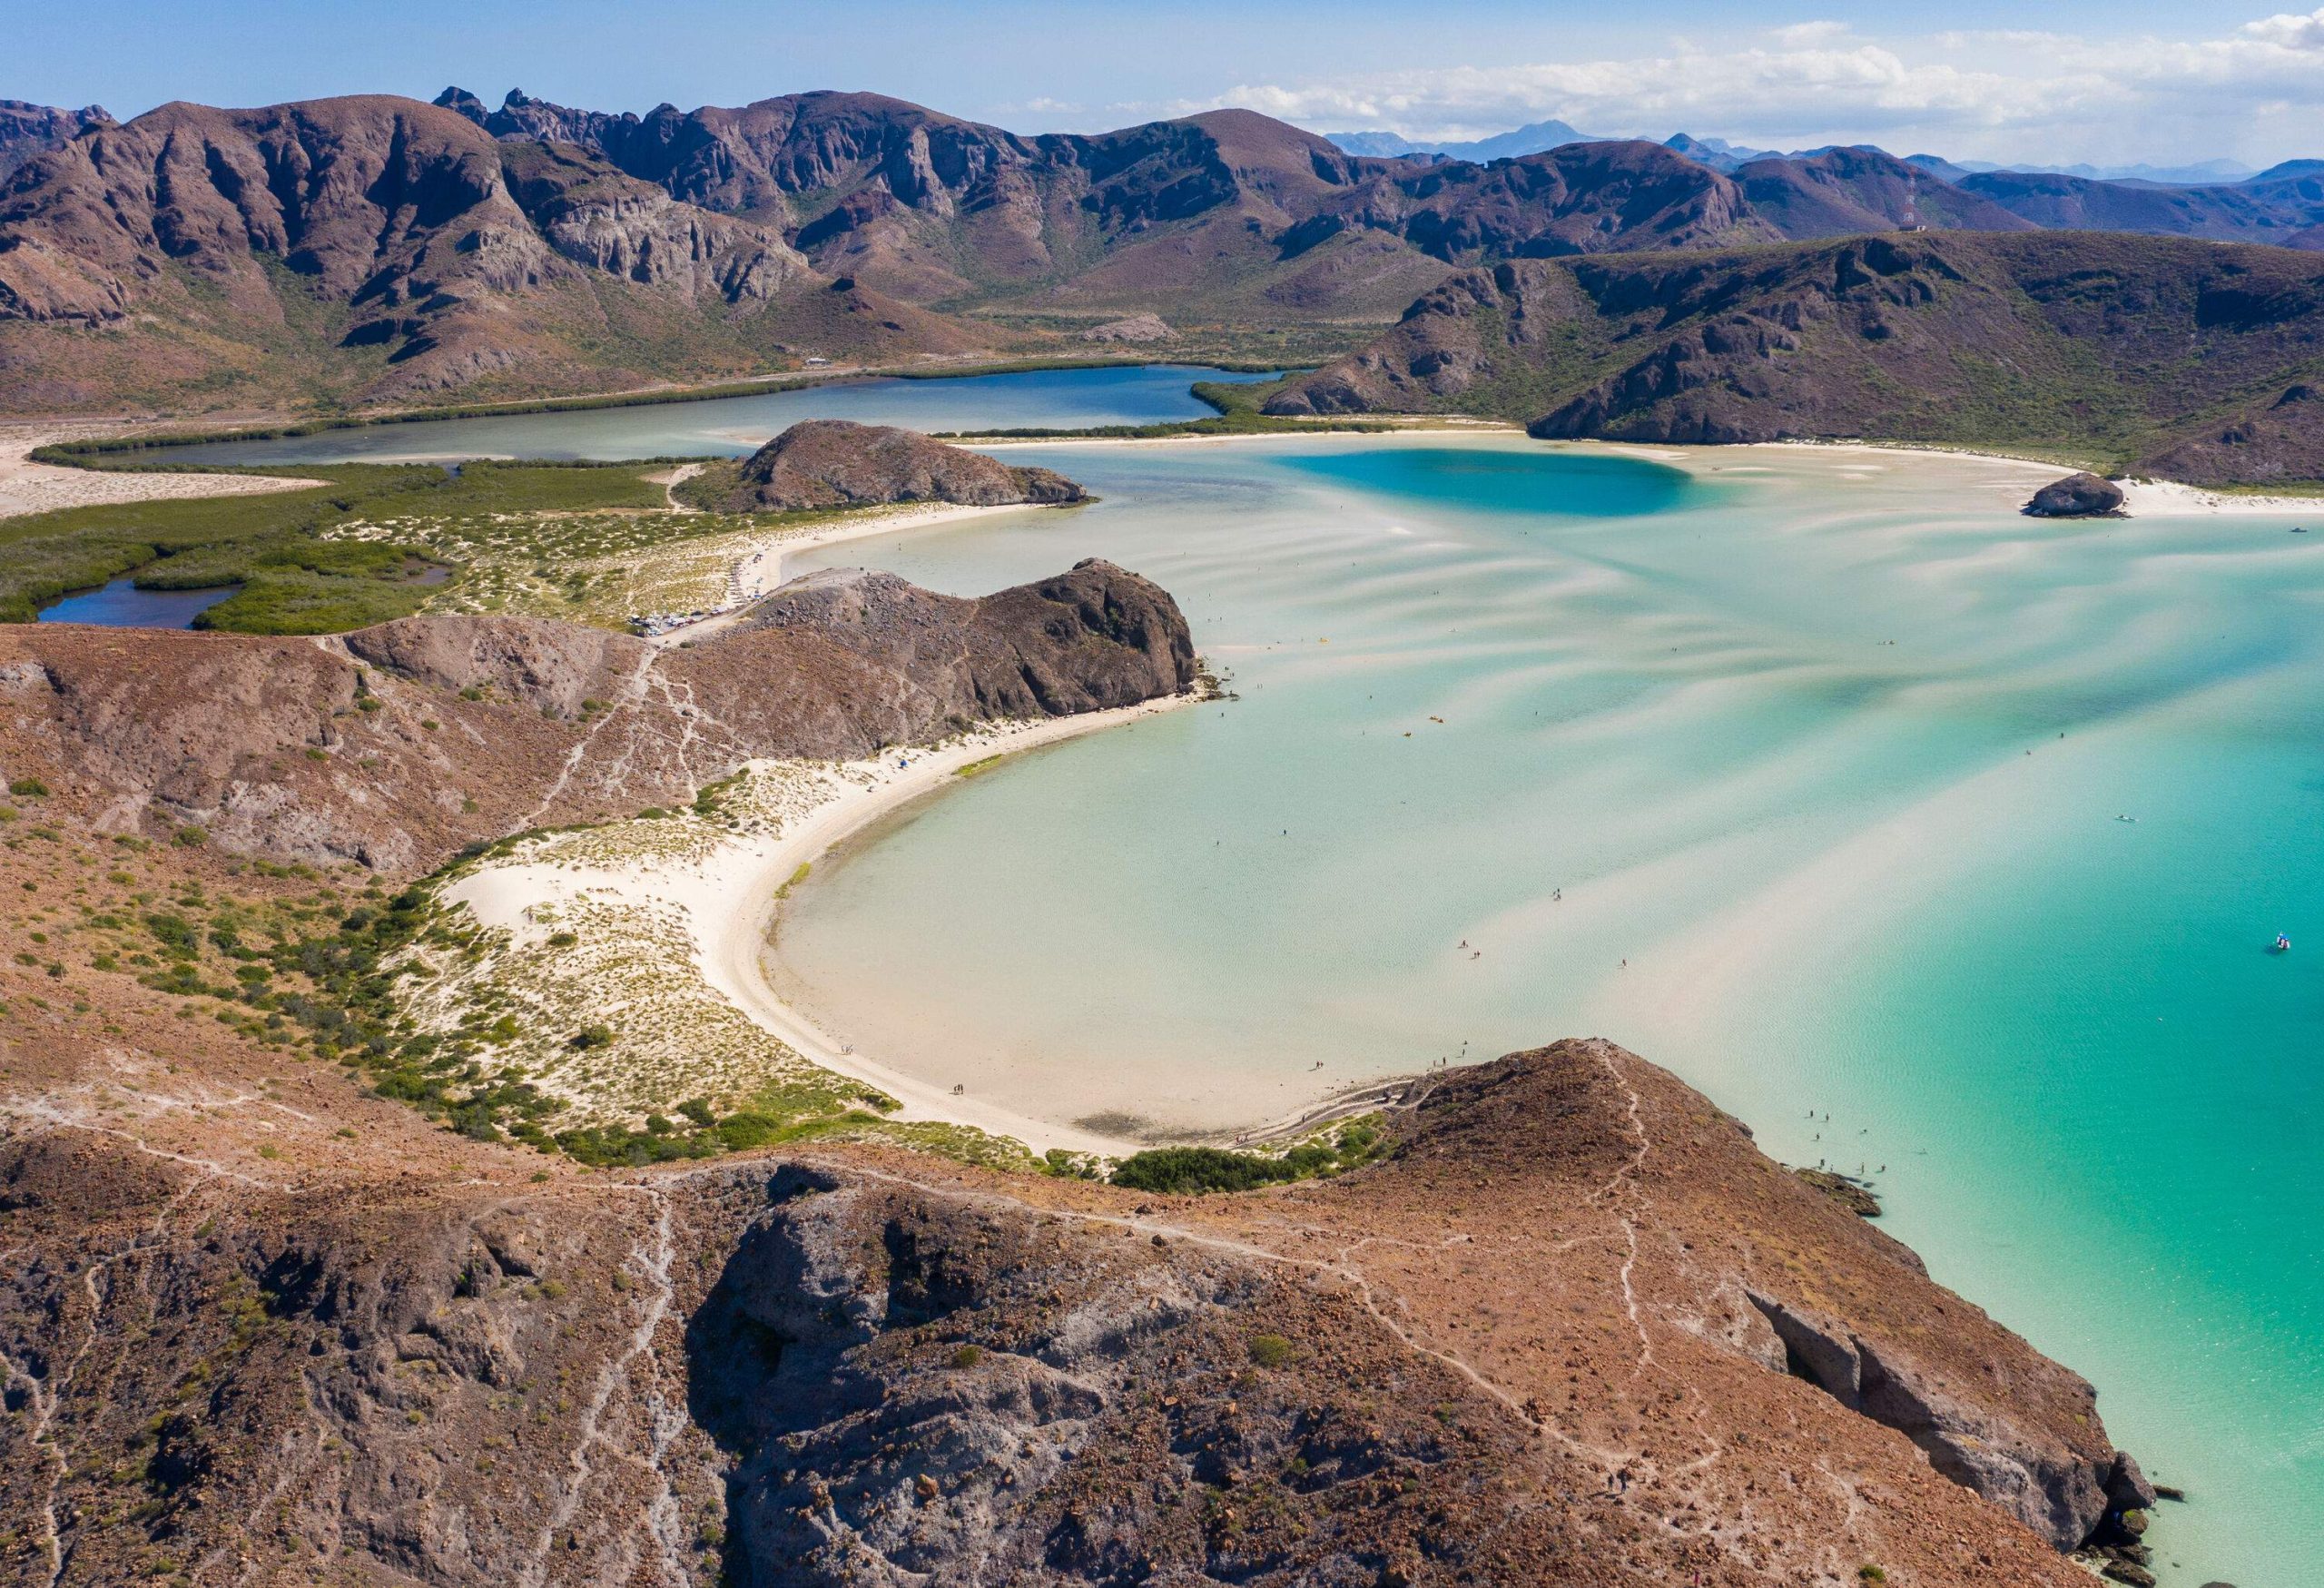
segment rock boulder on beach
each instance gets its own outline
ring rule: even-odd
[[[2041,488],[2022,509],[2028,516],[2050,518],[2120,517],[2125,498],[2121,488],[2107,479],[2089,472],[2076,472]]]

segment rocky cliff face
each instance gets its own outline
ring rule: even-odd
[[[806,260],[773,232],[675,201],[662,188],[625,176],[612,166],[568,147],[515,143],[504,149],[503,166],[511,192],[556,252],[583,266],[645,285],[673,289],[691,301],[735,304],[768,302],[782,290],[813,279]]]
[[[1772,240],[1783,233],[1751,217],[1739,192],[1724,179],[1650,143],[1578,145],[1488,166],[1450,162],[1432,166],[1351,156],[1321,138],[1247,111],[1224,111],[1098,134],[1024,138],[875,94],[807,94],[741,107],[614,116],[545,104],[516,94],[497,112],[457,88],[438,99],[503,138],[560,138],[588,144],[625,171],[709,209],[790,222],[790,235],[818,264],[920,301],[1039,292],[1069,304],[1203,302],[1213,319],[1255,271],[1268,277],[1261,296],[1275,313],[1373,308],[1384,275],[1413,291],[1443,272],[1443,261]],[[1341,260],[1362,239],[1364,259]]]
[[[734,488],[721,505],[728,511],[787,511],[918,502],[946,502],[965,505],[1066,505],[1088,499],[1080,486],[1050,469],[1007,465],[987,455],[935,441],[911,430],[839,420],[806,420],[792,426],[742,463]]]
[[[1390,1116],[1393,1156],[1351,1176],[1275,1193],[1188,1200],[977,1171],[892,1150],[838,1145],[635,1177],[535,1170],[538,1158],[430,1133],[329,1075],[296,1077],[292,1114],[214,1087],[199,1124],[165,1105],[196,1080],[143,1069],[133,1107],[84,1124],[64,1061],[6,1080],[0,1337],[14,1415],[0,1422],[0,1503],[12,1572],[71,1586],[176,1571],[196,1583],[335,1580],[442,1584],[1023,1583],[1768,1584],[1857,1578],[2029,1588],[2088,1581],[2053,1551],[2139,1491],[2093,1415],[2087,1386],[1925,1278],[1909,1255],[1761,1159],[1735,1123],[1654,1067],[1604,1043],[1571,1043],[1441,1076]]]
[[[0,745],[14,775],[34,767],[97,831],[132,833],[198,825],[220,846],[282,862],[350,860],[392,872],[427,871],[465,843],[527,825],[595,818],[679,802],[748,757],[856,758],[890,745],[922,743],[992,717],[1059,715],[1124,705],[1191,687],[1194,660],[1185,619],[1165,592],[1111,565],[1091,560],[1062,576],[977,600],[937,597],[887,576],[826,577],[775,593],[733,628],[684,650],[541,619],[416,616],[322,642],[42,626],[0,628]]]
[[[623,374],[606,347],[627,347],[648,366],[694,373],[781,356],[795,337],[823,356],[875,350],[952,351],[990,342],[989,335],[898,303],[828,301],[822,281],[777,232],[690,205],[581,150],[499,140],[454,112],[387,96],[359,96],[240,111],[169,104],[123,125],[103,124],[25,164],[0,192],[0,355],[19,376],[6,401],[52,409],[144,382],[148,391],[197,380],[212,391],[338,381],[346,395],[393,396],[489,380],[514,390],[593,385]],[[108,328],[101,359],[44,328]]]

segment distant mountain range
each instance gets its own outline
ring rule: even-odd
[[[24,111],[5,121],[24,153],[0,199],[0,404],[34,412],[84,407],[405,402],[436,393],[498,398],[925,354],[1065,352],[1114,320],[1158,315],[1173,348],[1309,360],[1347,348],[1461,269],[1503,261],[1771,244],[1875,232],[2084,228],[2324,247],[2324,173],[2307,162],[2244,183],[2177,188],[2043,173],[1944,172],[1860,146],[1774,156],[1708,139],[1572,141],[1514,157],[1367,156],[1249,111],[1224,111],[1098,133],[1028,137],[876,94],[812,93],[725,107],[616,113],[562,106],[511,91],[497,106],[455,88],[432,104],[372,95],[230,112],[176,103],[120,125],[96,113]]]
[[[1326,139],[1347,153],[1366,156],[1392,158],[1422,155],[1479,163],[1540,153],[1568,143],[1607,141],[1581,132],[1561,121],[1550,120],[1531,123],[1504,133],[1475,141],[1447,143],[1413,143],[1388,132],[1328,133]]]
[[[2181,166],[2001,163],[1973,161],[1954,162],[1931,153],[1905,156],[1909,163],[1954,181],[1963,174],[2001,171],[2067,175],[2088,180],[2153,182],[2180,185],[2214,185],[2300,173],[2288,168],[2323,165],[2324,162],[2294,161],[2261,173],[2234,161],[2217,159]],[[1330,133],[1325,138],[1347,153],[1374,157],[1432,156],[1481,162],[1539,153],[1570,143],[1622,141],[1581,132],[1561,120],[1545,120],[1487,138],[1462,143],[1419,143],[1387,131]],[[1841,145],[1826,145],[1787,152],[1741,145],[1723,139],[1679,133],[1664,141],[1665,146],[1728,173],[1753,161],[1775,158],[1808,159]]]

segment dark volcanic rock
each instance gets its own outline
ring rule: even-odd
[[[2124,498],[2122,491],[2110,481],[2089,472],[2078,472],[2042,488],[2022,509],[2029,516],[2053,518],[2108,517],[2120,515]]]
[[[1019,504],[1065,505],[1088,499],[1080,486],[1049,469],[1004,465],[996,459],[896,428],[826,419],[796,423],[743,463],[737,489],[722,505],[729,511],[783,511],[931,501],[981,506]]]

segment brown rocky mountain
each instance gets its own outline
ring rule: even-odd
[[[2046,444],[2112,459],[2121,467],[2216,481],[2317,478],[2320,465],[2306,393],[2324,359],[2324,261],[2309,253],[2123,235],[1939,232],[1718,253],[1600,255],[1577,261],[1521,261],[1462,273],[1419,301],[1386,337],[1289,385],[1265,405],[1280,414],[1459,409],[1526,421],[1537,436],[1702,442],[1858,437],[1970,444]]]
[[[931,304],[1088,310],[1132,308],[1214,319],[1287,313],[1387,316],[1456,260],[1768,240],[1781,234],[1751,222],[1730,183],[1654,144],[1581,144],[1487,166],[1356,158],[1309,133],[1246,111],[1225,111],[1099,134],[1024,137],[877,95],[815,93],[684,113],[667,104],[643,117],[577,111],[514,94],[496,112],[462,89],[438,98],[501,137],[577,141],[687,202],[776,222],[823,270],[850,272],[898,295]]]
[[[2247,182],[2202,186],[2167,186],[2086,179],[2061,174],[1996,172],[1964,176],[1958,188],[2044,228],[2116,231],[2309,248],[2324,247],[2324,241],[2307,234],[2324,223],[2324,176],[2311,171]]]
[[[408,100],[364,96],[235,112],[172,104],[121,126],[103,125],[27,163],[0,191],[0,363],[11,408],[50,410],[133,395],[307,392],[346,399],[409,397],[444,388],[570,389],[756,366],[794,344],[828,355],[958,350],[990,342],[990,336],[820,276],[773,231],[684,204],[581,151],[497,142],[461,116]]]
[[[725,511],[790,511],[910,502],[942,502],[980,506],[1016,504],[1062,505],[1087,500],[1083,488],[1049,469],[1009,466],[983,454],[940,443],[911,430],[839,420],[811,420],[794,424],[741,463],[719,506]]]
[[[1745,163],[1733,175],[1750,208],[1789,239],[1800,240],[1904,230],[1938,229],[2001,232],[2034,229],[2035,224],[1969,189],[1955,187],[1876,149],[1841,146],[1811,157],[1761,159]]]

